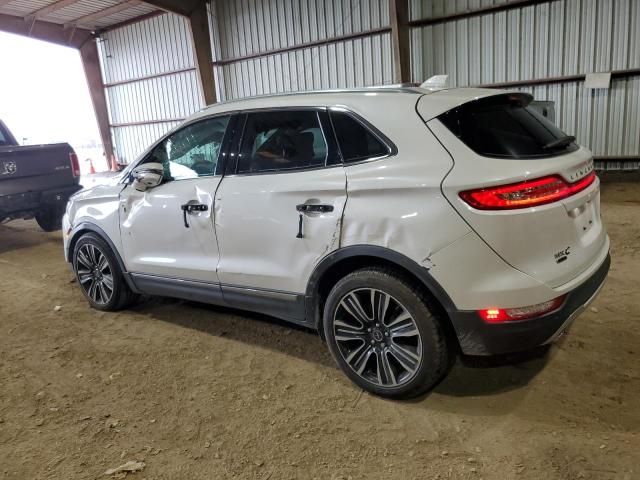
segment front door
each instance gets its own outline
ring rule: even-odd
[[[346,177],[331,135],[327,132],[328,120],[326,111],[319,109],[250,112],[247,116],[237,162],[224,177],[216,195],[215,207],[216,230],[221,253],[218,274],[224,293],[240,288],[298,294],[303,294],[314,267],[321,258],[339,247],[341,219],[346,200]]]
[[[121,193],[120,208],[121,235],[126,268],[129,272],[155,276],[218,283],[216,269],[219,258],[213,218],[215,194],[221,179],[217,166],[219,153],[229,120],[228,116],[210,118],[193,123],[172,134],[157,145],[143,161],[163,163],[165,180],[160,185],[142,193],[129,184]],[[189,204],[200,205],[196,211],[185,213],[182,206]]]

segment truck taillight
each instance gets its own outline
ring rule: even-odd
[[[464,201],[474,208],[482,210],[501,210],[526,208],[551,203],[568,197],[585,189],[595,181],[596,175],[592,171],[590,174],[573,183],[568,183],[560,176],[554,175],[507,185],[464,191],[459,194]]]
[[[79,177],[81,176],[79,163],[77,155],[75,152],[70,152],[69,155],[70,161],[73,177]]]

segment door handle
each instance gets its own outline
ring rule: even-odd
[[[298,230],[296,238],[304,238],[303,231],[303,213],[326,213],[331,212],[335,209],[332,205],[322,204],[305,204],[296,204],[296,211],[299,213]]]
[[[188,203],[180,206],[183,213],[183,219],[185,228],[190,228],[187,218],[187,213],[208,211],[208,205],[204,204],[194,203]]]
[[[296,206],[296,210],[301,213],[326,213],[331,212],[335,209],[332,205],[320,204],[300,204]]]

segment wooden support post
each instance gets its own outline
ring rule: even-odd
[[[105,90],[101,74],[97,45],[95,39],[89,39],[80,48],[80,53],[87,82],[104,150],[109,165],[112,165],[114,157],[114,152],[110,129]]]
[[[213,62],[211,44],[209,29],[209,22],[206,4],[201,1],[188,16],[199,80],[204,101],[207,106],[217,102],[216,94],[215,79],[213,73]]]
[[[391,37],[393,54],[394,78],[394,83],[406,83],[410,82],[410,45],[409,28],[408,24],[409,20],[408,0],[389,0],[391,30]]]

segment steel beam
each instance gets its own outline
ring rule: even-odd
[[[95,40],[90,40],[80,47],[80,54],[95,114],[107,161],[112,164],[114,152],[110,129],[105,90],[102,79],[97,46]]]
[[[457,13],[433,17],[408,21],[410,27],[417,27],[433,25],[467,18],[516,9],[547,3],[551,3],[559,0],[513,0],[509,2],[464,11]]]
[[[184,16],[188,18],[192,38],[192,42],[201,90],[205,104],[212,104],[217,101],[216,96],[215,80],[212,67],[213,61],[211,46],[211,37],[209,31],[209,20],[207,10],[207,5],[205,0],[146,0],[144,2],[166,11]]]
[[[389,6],[391,30],[391,39],[393,55],[394,73],[394,83],[406,83],[410,82],[410,49],[409,28],[408,24],[409,20],[409,13],[408,0],[389,0]]]
[[[209,22],[206,4],[201,2],[189,16],[189,24],[192,38],[192,42],[197,66],[198,76],[205,105],[217,103],[215,80],[213,73],[211,41],[209,30]]]
[[[187,17],[201,4],[205,4],[205,0],[144,0],[144,3],[147,3],[167,12],[173,13]]]
[[[297,44],[287,47],[278,48],[241,56],[217,60],[213,62],[214,65],[221,66],[243,61],[265,57],[273,55],[285,53],[321,46],[362,38],[370,37],[376,35],[380,35],[391,31],[390,27],[381,27],[373,29],[349,34],[341,35],[313,41]]]
[[[0,31],[3,31],[33,38],[65,46],[79,48],[92,37],[91,31],[79,28],[71,30],[65,29],[62,25],[44,21],[36,21],[35,23],[27,22],[21,17],[10,15],[0,14]]]
[[[57,0],[57,1],[31,12],[24,18],[40,18],[45,16],[50,13],[74,4],[81,0]]]

